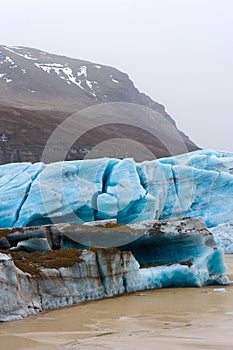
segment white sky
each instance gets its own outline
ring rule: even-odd
[[[232,136],[233,132],[233,0],[44,0],[13,0],[1,2],[0,41],[3,44],[35,47],[43,50],[113,66],[128,73],[138,88],[149,95],[156,101],[165,105],[167,111],[175,120],[179,128],[188,134],[193,141],[205,148],[233,150]]]

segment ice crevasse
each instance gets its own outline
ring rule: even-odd
[[[207,150],[201,150],[178,156],[137,163],[131,158],[121,160],[109,158],[60,162],[50,164],[36,163],[21,163],[0,165],[0,204],[1,208],[0,227],[22,227],[67,222],[74,224],[99,220],[116,218],[118,223],[124,224],[147,220],[201,216],[208,227],[213,227],[233,220],[233,153]]]

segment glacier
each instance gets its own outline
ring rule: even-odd
[[[215,240],[219,247],[221,247],[224,251],[225,254],[233,254],[233,221],[229,221],[229,222],[223,224],[219,224],[218,226],[210,228],[210,232],[214,235]]]
[[[207,230],[202,218],[183,218],[185,219],[153,220],[125,225],[120,225],[112,221],[104,221],[73,226],[69,225],[51,225],[18,229],[0,229],[0,237],[8,241],[8,249],[0,251],[0,321],[16,320],[45,310],[68,306],[86,301],[110,297],[124,293],[130,293],[154,288],[173,287],[199,287],[209,285],[224,285],[229,283],[224,262],[222,249],[217,246],[212,234]],[[89,240],[89,246],[98,245],[107,246],[114,241],[118,248],[98,247],[87,248],[79,244],[78,248],[77,236],[81,242]]]
[[[85,301],[109,297],[128,292],[134,292],[153,288],[174,287],[198,287],[208,285],[223,285],[229,283],[224,262],[223,248],[226,252],[233,252],[232,226],[233,218],[233,153],[221,151],[201,150],[178,156],[137,163],[132,159],[118,159],[106,158],[60,162],[48,164],[40,163],[21,163],[1,165],[0,170],[0,306],[0,321],[15,320],[45,310],[68,306]]]
[[[21,163],[0,165],[0,208],[1,212],[0,227],[6,228],[53,224],[67,222],[76,225],[86,222],[110,219],[116,219],[118,223],[124,224],[147,220],[189,217],[202,217],[208,228],[233,221],[233,153],[220,151],[202,150],[178,156],[135,163],[133,159],[114,159],[108,158],[60,162],[50,164],[36,163]]]

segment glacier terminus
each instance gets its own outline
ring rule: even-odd
[[[233,220],[233,153],[207,150],[201,150],[179,156],[135,163],[133,159],[117,159],[105,158],[90,160],[83,160],[60,162],[50,164],[36,163],[20,163],[0,165],[0,184],[1,208],[0,227],[7,228],[63,223],[78,224],[97,220],[116,219],[119,224],[124,224],[147,220],[189,217],[202,217],[206,225],[210,228]]]
[[[72,305],[83,301],[99,299],[127,292],[166,287],[197,287],[214,284],[228,284],[223,251],[231,252],[233,212],[233,153],[208,150],[199,150],[187,154],[137,163],[131,158],[122,159],[104,158],[89,160],[66,161],[48,164],[40,163],[13,163],[0,166],[0,194],[1,198],[0,235],[0,272],[1,304],[0,321],[14,320],[44,310]]]

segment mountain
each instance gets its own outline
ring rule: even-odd
[[[32,48],[0,45],[0,163],[16,161],[30,161],[34,162],[40,160],[41,153],[48,138],[57,126],[71,114],[88,107],[103,103],[114,102],[122,102],[138,104],[150,108],[164,116],[164,121],[168,121],[175,127],[175,122],[166,112],[164,106],[154,101],[148,96],[138,90],[126,74],[114,68],[78,59],[52,54]],[[142,138],[146,140],[146,145],[152,148],[155,155],[159,157],[169,155],[166,147],[157,141],[153,141],[149,135],[145,136],[141,130],[137,130],[133,127],[127,129],[125,125],[111,125],[107,129],[98,130],[82,140],[82,144],[74,149],[78,150],[84,148],[88,150],[109,136],[117,138],[130,136],[140,143]],[[188,151],[199,149],[183,132],[177,131],[183,139]],[[67,159],[82,158],[83,154],[77,151],[67,156]],[[177,148],[176,154],[183,152]]]
[[[0,78],[0,103],[7,104],[19,107],[24,107],[51,110],[59,110],[71,112],[99,103],[112,102],[130,102],[140,104],[151,108],[161,113],[170,120],[172,120],[165,111],[164,107],[136,89],[127,74],[121,72],[114,68],[85,61],[47,53],[36,49],[21,47],[0,46],[0,61],[1,65]]]

